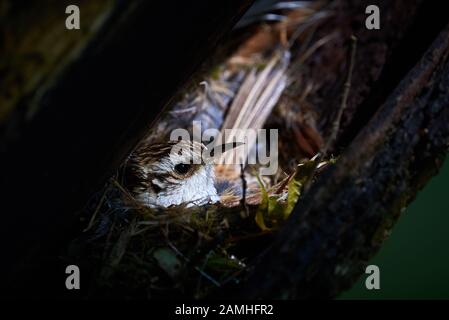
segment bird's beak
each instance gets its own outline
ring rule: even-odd
[[[222,144],[214,147],[213,148],[210,153],[211,157],[215,157],[213,156],[217,153],[219,153],[223,154],[223,153],[231,150],[245,144],[244,142],[231,142],[229,143]]]

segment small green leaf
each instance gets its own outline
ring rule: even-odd
[[[157,262],[160,267],[172,278],[176,278],[179,274],[181,269],[182,264],[173,251],[168,248],[160,248],[153,251],[153,256]]]
[[[256,177],[259,184],[261,191],[261,195],[262,199],[255,216],[255,221],[257,225],[262,229],[260,230],[267,231],[271,229],[267,227],[265,223],[265,217],[268,213],[269,209],[269,199],[268,194],[259,176],[257,174]]]
[[[269,231],[276,228],[289,217],[301,195],[303,188],[315,175],[317,167],[320,163],[318,155],[311,159],[298,165],[296,171],[290,179],[287,185],[288,191],[286,200],[281,200],[281,196],[279,194],[271,195],[268,193],[260,178],[256,176],[260,186],[262,199],[255,216],[255,220],[258,226],[264,231]]]
[[[302,188],[302,183],[296,179],[297,174],[295,173],[291,180],[289,181],[288,185],[288,189],[287,206],[284,213],[284,219],[287,219],[293,210],[301,194]]]

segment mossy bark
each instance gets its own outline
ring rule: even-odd
[[[398,85],[375,115],[345,150],[337,162],[326,172],[322,174],[297,206],[289,222],[281,232],[270,250],[256,266],[242,296],[249,298],[294,298],[333,297],[350,286],[364,270],[367,262],[378,250],[401,212],[430,178],[437,173],[446,155],[449,145],[449,25],[441,34],[419,62]]]

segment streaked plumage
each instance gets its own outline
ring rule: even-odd
[[[240,45],[235,52],[216,67],[214,75],[205,77],[201,85],[190,90],[174,103],[152,128],[150,134],[132,154],[125,164],[127,174],[125,183],[138,201],[149,207],[165,207],[182,204],[199,205],[219,201],[221,196],[221,202],[237,203],[242,195],[240,184],[241,178],[240,165],[228,166],[216,166],[207,162],[200,162],[191,166],[186,174],[177,174],[174,167],[188,156],[198,157],[202,152],[204,145],[194,144],[186,149],[192,149],[192,154],[181,155],[177,157],[169,157],[173,142],[154,143],[165,140],[173,129],[190,127],[194,121],[200,121],[203,131],[212,128],[221,128],[222,133],[227,129],[261,129],[284,93],[289,83],[289,72],[293,69],[290,63],[292,45],[302,32],[312,27],[327,15],[317,9],[322,5],[318,2],[287,2],[279,8],[279,3],[267,6],[270,10],[287,10],[287,14],[275,24],[268,26],[262,26]],[[257,191],[245,192],[250,203]],[[248,149],[254,148],[256,141],[248,141]],[[219,186],[231,185],[223,191]],[[250,181],[254,182],[254,177],[246,175]],[[314,51],[304,50],[306,56]],[[241,142],[240,137],[229,137]],[[310,154],[318,151],[311,149]],[[226,144],[231,141],[221,141]]]
[[[218,202],[219,198],[214,184],[215,180],[213,164],[203,161],[202,156],[205,146],[197,142],[175,141],[141,146],[133,152],[126,163],[125,184],[138,201],[149,207],[167,207],[174,205],[186,204],[187,206]]]

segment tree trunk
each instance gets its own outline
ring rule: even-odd
[[[81,30],[65,30],[65,8],[71,1],[5,1],[0,6],[2,30],[0,46],[2,53],[1,69],[0,164],[3,169],[0,185],[2,200],[1,244],[2,260],[0,271],[4,278],[1,285],[19,290],[34,289],[39,296],[60,287],[64,282],[64,269],[58,258],[59,251],[74,235],[70,233],[78,229],[77,211],[86,203],[89,196],[100,187],[142,137],[147,128],[180,85],[187,80],[219,40],[245,11],[251,1],[198,1],[192,2],[138,1],[80,1]]]
[[[397,218],[428,180],[437,173],[446,155],[449,145],[449,25],[441,34],[419,62],[400,83],[373,117],[343,153],[335,165],[322,175],[296,207],[288,224],[279,233],[278,238],[268,252],[257,265],[241,296],[249,298],[300,298],[333,297],[344,289],[348,289],[363,271],[367,261],[377,252]]]

